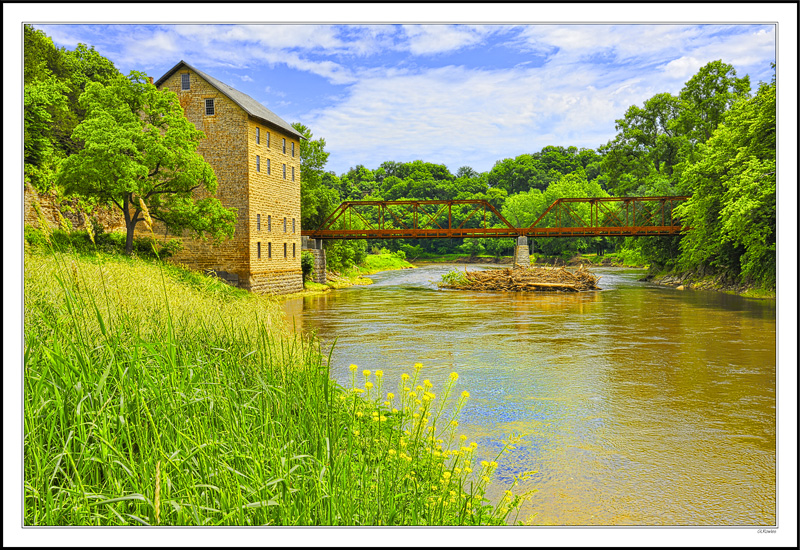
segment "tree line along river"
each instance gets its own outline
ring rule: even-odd
[[[511,434],[523,436],[515,451],[502,459],[495,477],[494,498],[511,484],[515,475],[536,470],[518,489],[538,489],[518,518],[540,525],[764,526],[776,521],[776,303],[707,291],[680,291],[639,281],[644,271],[596,268],[602,290],[582,293],[485,293],[439,290],[434,283],[453,266],[432,264],[409,270],[384,272],[371,276],[375,284],[285,301],[286,320],[298,330],[317,333],[326,351],[335,342],[330,375],[346,387],[350,386],[349,364],[386,373],[384,387],[393,392],[403,372],[413,372],[414,362],[424,363],[422,374],[441,389],[452,371],[459,372],[457,391],[468,390],[472,396],[459,417],[459,432],[478,443],[478,460],[492,460]]]

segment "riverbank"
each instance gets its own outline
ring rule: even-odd
[[[514,495],[487,507],[483,498],[497,463],[474,464],[471,459],[478,444],[458,440],[451,451],[454,426],[438,419],[440,396],[455,395],[457,411],[469,396],[454,389],[458,375],[436,391],[425,381],[425,392],[415,404],[413,392],[384,393],[382,371],[370,372],[351,365],[353,383],[346,389],[330,378],[328,360],[315,339],[288,331],[276,300],[230,287],[217,279],[161,262],[104,254],[83,255],[26,250],[24,258],[24,524],[31,525],[433,525],[502,524],[521,499]],[[409,387],[423,386],[422,365],[410,369]]]
[[[764,299],[776,299],[776,292],[772,290],[766,290],[757,288],[739,281],[733,281],[723,275],[707,275],[694,271],[676,272],[649,274],[640,280],[659,285],[672,287],[678,290],[709,290],[738,295],[749,298]]]

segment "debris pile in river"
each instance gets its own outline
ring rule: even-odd
[[[437,283],[440,288],[480,291],[550,291],[573,292],[599,289],[597,282],[601,278],[586,270],[582,266],[573,272],[563,268],[550,268],[544,267],[524,268],[520,267],[468,272],[465,267],[463,272],[459,270],[452,270],[442,276],[442,282]]]

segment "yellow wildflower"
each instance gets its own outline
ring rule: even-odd
[[[393,400],[395,396],[393,393],[389,392],[388,394],[387,392],[387,399],[389,400]]]
[[[410,377],[407,373],[403,373],[401,376],[401,380],[404,381],[408,380]]]
[[[373,386],[374,385],[370,382],[366,382],[365,384],[365,388],[367,389],[371,389]]]
[[[369,370],[363,370],[362,373],[364,377],[369,377],[371,373]]]
[[[353,433],[354,436],[358,436],[360,435],[360,431],[358,430],[354,430]]]
[[[470,397],[470,396],[469,392],[465,390],[465,391],[462,392],[461,397],[464,399],[466,399]]]
[[[354,364],[351,364],[349,367],[350,370],[352,371],[356,371],[358,368],[358,366]]]
[[[397,455],[396,450],[392,449],[389,449],[388,452],[389,455],[392,456]]]
[[[357,418],[361,418],[363,416],[363,412],[361,411],[357,411],[356,414]]]
[[[434,386],[433,385],[430,381],[431,380],[425,379],[423,383],[426,388],[430,388]]]
[[[445,471],[444,473],[443,471],[442,477],[446,480],[450,478],[451,476],[451,472],[447,471]]]
[[[392,413],[394,414],[398,414],[398,412],[399,412],[397,408],[392,408]]]
[[[383,371],[381,370],[377,370],[375,371],[375,375],[377,378],[381,378],[383,375]]]
[[[414,365],[414,369],[418,371],[423,367],[422,363],[415,363]]]
[[[455,382],[458,378],[458,374],[456,372],[452,372],[449,377],[451,381]]]

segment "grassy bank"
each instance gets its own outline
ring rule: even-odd
[[[492,507],[482,497],[497,463],[472,464],[475,445],[455,438],[449,396],[456,395],[455,413],[468,396],[455,389],[457,374],[437,397],[419,369],[410,369],[400,388],[387,395],[381,374],[353,371],[353,388],[344,389],[329,378],[327,361],[313,340],[283,332],[281,314],[274,300],[234,289],[214,279],[158,262],[107,255],[53,254],[39,249],[25,253],[24,448],[24,523],[28,525],[434,525],[504,523],[520,500],[510,495]]]

